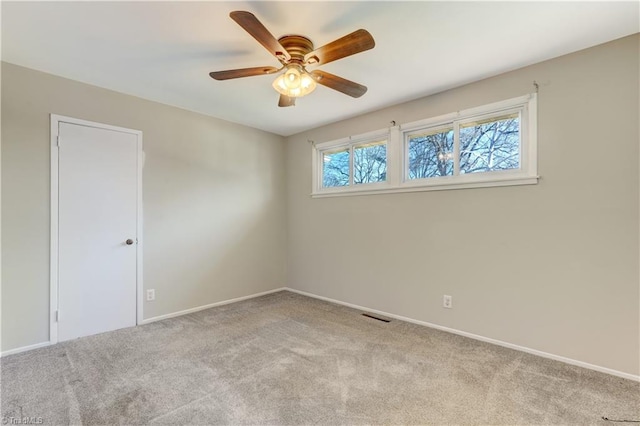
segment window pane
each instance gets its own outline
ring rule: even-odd
[[[439,129],[435,131],[429,131],[408,135],[408,179],[414,179],[427,178],[453,175],[453,129]]]
[[[354,184],[368,183],[386,181],[386,141],[375,142],[354,146]]]
[[[485,172],[498,170],[515,169],[520,168],[520,123],[519,112],[506,116],[460,125],[460,174],[466,173]]]
[[[336,151],[328,151],[322,153],[323,161],[323,187],[329,187],[346,186],[349,182],[349,148],[344,148]]]

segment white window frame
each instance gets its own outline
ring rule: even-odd
[[[424,191],[537,184],[539,177],[537,173],[537,95],[534,93],[523,96],[422,120],[417,121],[342,139],[315,144],[312,150],[312,197],[360,195],[383,193]],[[463,174],[459,174],[459,126],[471,121],[501,116],[518,111],[520,115],[520,165],[518,169]],[[408,136],[411,132],[450,127],[454,129],[454,175],[419,179],[408,179]],[[387,180],[383,182],[353,185],[353,146],[386,138],[387,142]],[[322,152],[348,146],[350,150],[350,181],[348,186],[322,188]]]
[[[389,134],[389,129],[383,129],[358,135],[331,141],[315,144],[312,153],[313,161],[312,165],[313,181],[314,188],[312,192],[315,194],[334,195],[341,193],[347,193],[376,192],[389,189],[389,149],[390,145]],[[354,147],[361,145],[381,141],[386,141],[387,159],[387,181],[356,184],[353,183],[354,173]],[[323,154],[328,151],[335,151],[345,148],[349,149],[349,185],[332,187],[323,187]]]

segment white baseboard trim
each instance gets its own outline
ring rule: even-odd
[[[539,356],[611,375],[635,381],[640,382],[640,375],[635,375],[569,358],[510,343],[439,325],[394,314],[334,299],[287,287],[282,287],[276,289],[218,302],[172,313],[145,319],[139,325],[146,324],[195,312],[215,307],[238,302],[282,291],[288,291],[309,297],[377,314],[415,324],[455,334],[504,347]],[[35,344],[0,352],[0,357],[11,355],[52,345],[50,341]]]
[[[432,328],[458,335],[489,343],[527,353],[588,369],[631,380],[640,382],[640,375],[636,375],[596,365],[549,353],[526,347],[502,341],[435,324],[406,317],[342,301],[287,287],[286,290],[294,293],[345,306],[352,308],[377,314],[407,322]]]
[[[51,342],[49,341],[45,341],[47,342],[43,342],[31,345],[16,348],[1,352],[0,357],[2,357],[28,351],[44,347],[50,346]]]
[[[171,313],[153,317],[143,320],[137,325],[141,325],[176,317],[223,305],[239,302],[245,300],[254,298],[278,292],[287,290],[286,286],[275,289],[236,298],[213,303]]]

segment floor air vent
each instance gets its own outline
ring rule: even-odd
[[[374,319],[383,322],[388,323],[392,320],[385,319],[366,313],[361,314],[366,317]]]

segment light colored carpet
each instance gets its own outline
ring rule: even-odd
[[[155,323],[84,338],[1,359],[2,413],[4,417],[41,416],[45,424],[270,424],[275,425],[346,424],[615,424],[601,420],[603,415],[614,419],[640,419],[640,383],[626,380],[396,320],[386,323],[362,316],[359,311],[287,292],[278,293]]]

